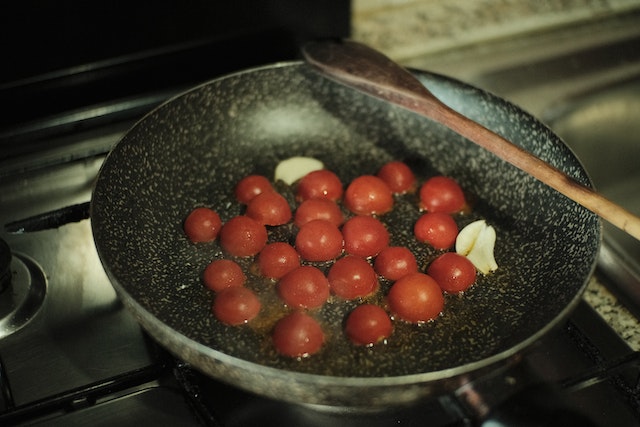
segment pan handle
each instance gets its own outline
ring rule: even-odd
[[[539,381],[535,372],[525,362],[521,361],[514,364],[509,364],[485,377],[480,378],[466,384],[457,390],[455,394],[458,399],[477,421],[476,425],[483,427],[579,427],[600,427],[569,403],[558,386]]]

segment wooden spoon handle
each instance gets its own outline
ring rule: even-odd
[[[640,241],[640,218],[596,192],[592,189],[583,185],[554,167],[497,134],[443,104],[435,106],[423,106],[425,102],[431,103],[431,99],[414,103],[413,111],[425,115],[422,111],[427,108],[430,116],[462,136],[483,147],[497,156],[515,166],[588,209]]]

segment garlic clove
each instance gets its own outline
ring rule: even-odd
[[[494,253],[496,238],[496,233],[495,228],[487,224],[485,220],[479,220],[471,223],[462,229],[457,236],[455,247],[458,254],[465,256],[469,259],[480,272],[486,275],[496,270],[498,266],[495,260]]]
[[[316,170],[320,170],[324,168],[323,164],[320,160],[310,157],[297,156],[280,161],[275,169],[275,181],[281,180],[290,185],[309,173]]]

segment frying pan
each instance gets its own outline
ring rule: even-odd
[[[138,122],[113,149],[102,166],[93,194],[90,214],[97,251],[120,298],[151,336],[176,355],[207,375],[271,398],[305,404],[375,408],[409,403],[448,392],[516,360],[526,349],[566,318],[578,302],[594,268],[601,237],[600,220],[587,210],[440,125],[322,78],[304,63],[290,61],[235,73],[206,83],[168,101]],[[388,160],[405,160],[421,179],[440,173],[456,178],[473,201],[473,213],[459,219],[461,226],[481,216],[498,230],[495,256],[500,268],[489,276],[479,276],[476,284],[462,296],[448,295],[442,317],[419,327],[398,322],[389,344],[366,348],[350,346],[341,336],[330,336],[322,352],[301,360],[277,356],[268,339],[270,320],[257,320],[253,326],[230,327],[217,322],[210,313],[212,294],[201,285],[200,273],[211,260],[224,255],[217,243],[193,244],[183,235],[182,222],[192,208],[204,205],[216,208],[224,221],[243,212],[233,197],[233,187],[240,178],[255,173],[271,176],[278,162],[295,155],[316,157],[347,182],[362,174],[372,174]],[[570,150],[546,127],[514,105],[466,84],[432,73],[415,71],[416,76],[443,102],[530,151],[588,186],[589,178]],[[394,244],[405,244],[417,251],[423,265],[435,254],[413,243],[410,233],[418,211],[399,207],[386,217],[392,231]],[[313,313],[322,323],[339,327],[350,304],[336,301]],[[280,190],[290,198],[292,189],[281,185]],[[262,306],[279,304],[267,299]]]

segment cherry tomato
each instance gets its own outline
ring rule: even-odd
[[[441,255],[432,262],[428,267],[427,272],[438,284],[443,291],[450,293],[456,293],[464,291],[470,287],[476,281],[476,271],[475,267],[469,259],[454,252],[448,252]]]
[[[246,210],[245,215],[265,225],[276,226],[285,224],[291,220],[292,216],[291,209],[286,199],[280,194],[275,191],[268,191],[259,194],[249,201]]]
[[[427,180],[421,187],[419,191],[421,207],[429,212],[457,213],[463,210],[466,204],[465,196],[460,186],[454,179],[443,176],[436,176]]]
[[[310,261],[327,261],[335,259],[342,253],[343,247],[343,237],[338,227],[326,220],[312,220],[301,227],[296,236],[295,243],[295,247],[303,259]]]
[[[378,285],[377,276],[372,266],[364,258],[348,255],[337,260],[331,267],[327,276],[331,290],[336,295],[342,298],[349,300],[369,295],[377,289]]]
[[[414,234],[418,241],[429,244],[436,249],[442,250],[451,248],[454,244],[459,231],[456,223],[450,214],[439,212],[427,212],[418,219],[414,226]]]
[[[193,242],[206,242],[215,240],[222,227],[222,222],[217,212],[211,209],[203,207],[193,209],[186,218],[183,225],[184,230],[188,238]]]
[[[255,255],[260,252],[266,244],[268,236],[265,226],[253,219],[246,216],[236,216],[225,223],[220,233],[220,243],[223,249],[231,255],[241,257],[246,257]]]
[[[411,169],[404,163],[400,161],[392,161],[383,165],[376,175],[383,180],[389,187],[393,193],[402,194],[415,190],[416,184],[416,178]]]
[[[300,266],[283,276],[278,283],[278,293],[287,306],[294,308],[316,308],[322,306],[328,298],[330,293],[329,283],[322,271],[315,267],[311,266]]]
[[[375,176],[369,175],[364,175],[356,178],[350,183],[345,192],[344,199],[345,206],[352,212],[359,215],[370,215],[374,214],[381,215],[390,211],[393,207],[394,201],[392,192],[388,185],[381,179]]]
[[[383,277],[389,280],[395,281],[408,274],[413,273],[418,271],[417,262],[414,254],[408,248],[401,246],[390,246],[383,249],[377,256],[374,263],[374,268],[377,273]]]
[[[391,335],[393,328],[391,320],[388,314],[379,306],[371,304],[364,304],[355,308],[348,316],[345,325],[345,333],[352,342],[357,345],[371,346],[384,340]]]
[[[339,177],[334,173],[325,169],[310,172],[300,180],[296,188],[296,200],[300,202],[310,199],[319,198],[327,199],[333,201],[338,201],[342,197],[343,191],[342,183]]]
[[[294,218],[294,224],[299,227],[310,221],[318,219],[326,220],[339,227],[344,221],[344,216],[338,204],[332,201],[325,199],[308,199],[301,203],[296,210]]]
[[[294,311],[281,319],[277,322],[273,330],[272,337],[275,348],[280,354],[290,357],[307,357],[317,352],[321,349],[325,339],[324,334],[320,325],[316,320],[304,312],[298,311]]]
[[[275,242],[265,246],[258,256],[258,265],[260,273],[267,278],[278,279],[282,277],[287,273],[300,266],[300,258],[298,252],[290,244],[283,242]]]
[[[222,322],[229,325],[240,325],[248,322],[258,315],[261,307],[261,304],[257,296],[249,289],[245,287],[229,287],[217,293],[214,301],[212,310],[216,318]]]
[[[429,321],[435,319],[443,309],[444,305],[444,297],[441,289],[433,278],[423,273],[410,273],[397,281],[392,286],[388,294],[388,300],[391,311],[401,319],[413,323],[420,323]]]
[[[207,288],[217,292],[229,287],[243,286],[246,281],[246,276],[239,265],[234,261],[226,259],[219,259],[211,262],[205,269],[203,275],[203,281]]]
[[[384,224],[374,217],[360,215],[351,218],[343,225],[342,232],[345,251],[350,254],[366,258],[375,256],[387,246],[390,238],[389,233]]]
[[[259,194],[273,190],[272,184],[266,177],[259,175],[250,175],[241,179],[236,185],[234,192],[236,199],[241,203],[246,204]]]

